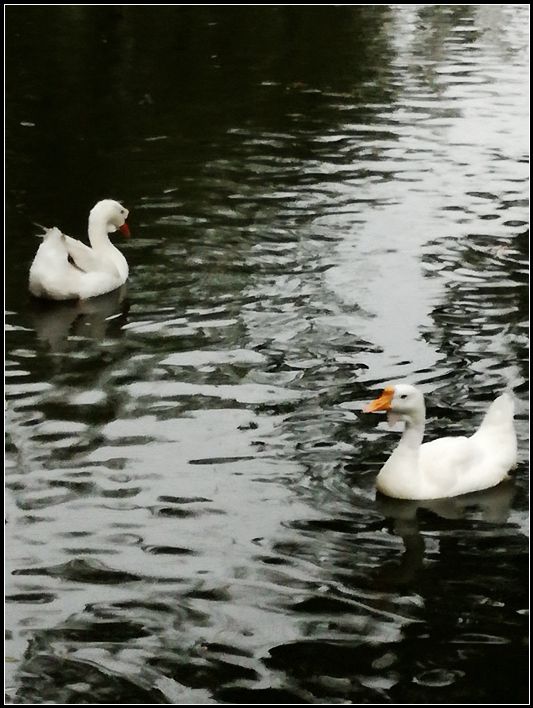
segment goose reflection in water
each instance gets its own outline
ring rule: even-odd
[[[41,341],[49,346],[52,351],[57,352],[69,351],[69,338],[78,337],[87,338],[98,341],[103,339],[109,332],[111,328],[119,330],[126,320],[129,307],[129,303],[127,299],[127,285],[123,286],[109,293],[84,300],[57,302],[49,302],[36,299],[32,300],[31,323]]]
[[[385,585],[409,584],[423,567],[426,550],[425,532],[453,530],[457,525],[456,521],[477,522],[500,525],[507,521],[516,490],[514,479],[509,479],[492,488],[452,498],[423,501],[398,500],[378,493],[376,500],[377,509],[391,522],[393,532],[402,539],[405,550],[399,562],[388,562],[382,565],[376,580]]]

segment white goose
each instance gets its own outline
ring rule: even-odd
[[[56,227],[46,230],[42,243],[38,249],[29,273],[29,290],[34,296],[51,300],[62,300],[85,299],[109,292],[123,285],[128,276],[128,264],[121,252],[110,242],[108,234],[119,230],[125,237],[130,235],[126,221],[129,211],[115,200],[105,199],[97,203],[90,212],[88,231],[90,247],[78,240],[65,235]]]
[[[380,396],[365,407],[366,412],[388,411],[389,424],[404,420],[405,426],[400,442],[379,473],[376,482],[377,489],[385,495],[401,499],[426,500],[453,497],[493,487],[508,477],[509,470],[517,463],[517,444],[514,426],[514,401],[510,394],[505,393],[496,398],[489,407],[478,430],[471,437],[446,437],[422,444],[425,424],[425,408],[423,394],[410,384],[399,384],[385,388]]]

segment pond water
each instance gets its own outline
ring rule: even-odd
[[[528,701],[528,100],[528,6],[391,6],[342,7],[16,6],[7,7],[6,384],[6,550],[7,700],[12,703],[514,703]],[[487,492],[426,504],[375,497],[375,476],[400,435],[361,410],[384,383],[397,380],[413,381],[427,394],[427,437],[472,433],[491,399],[510,386],[516,395],[520,461],[511,481]],[[130,278],[123,290],[87,302],[45,305],[28,297],[27,275],[37,244],[35,221],[83,236],[89,208],[102,197],[120,198],[130,210],[131,240],[118,243],[130,265]]]

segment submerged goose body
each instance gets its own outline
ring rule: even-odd
[[[123,285],[127,279],[129,269],[125,257],[110,241],[109,234],[118,230],[126,236],[130,236],[126,220],[129,212],[119,202],[107,199],[97,203],[90,212],[88,232],[90,247],[78,240],[65,235],[57,228],[47,229],[30,269],[29,278],[29,290],[36,297],[52,300],[62,300],[85,299],[109,292]]]
[[[379,473],[376,482],[377,489],[385,495],[401,499],[426,500],[453,497],[493,487],[508,477],[509,470],[516,464],[517,444],[514,426],[514,402],[511,394],[505,393],[495,399],[488,409],[478,430],[470,437],[446,437],[423,443],[425,420],[425,408],[423,394],[413,386],[405,384],[384,388],[383,394],[365,407],[367,412],[387,411],[390,422],[403,421],[405,426],[400,442]]]

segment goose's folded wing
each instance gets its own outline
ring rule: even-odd
[[[92,249],[80,241],[69,236],[65,236],[68,253],[70,258],[75,266],[82,271],[89,272],[99,270],[101,267],[101,262]]]
[[[470,468],[476,464],[478,451],[476,445],[468,438],[460,436],[456,437],[445,437],[423,444],[420,449],[420,463],[427,480],[439,487],[449,489],[453,488],[455,484]]]

